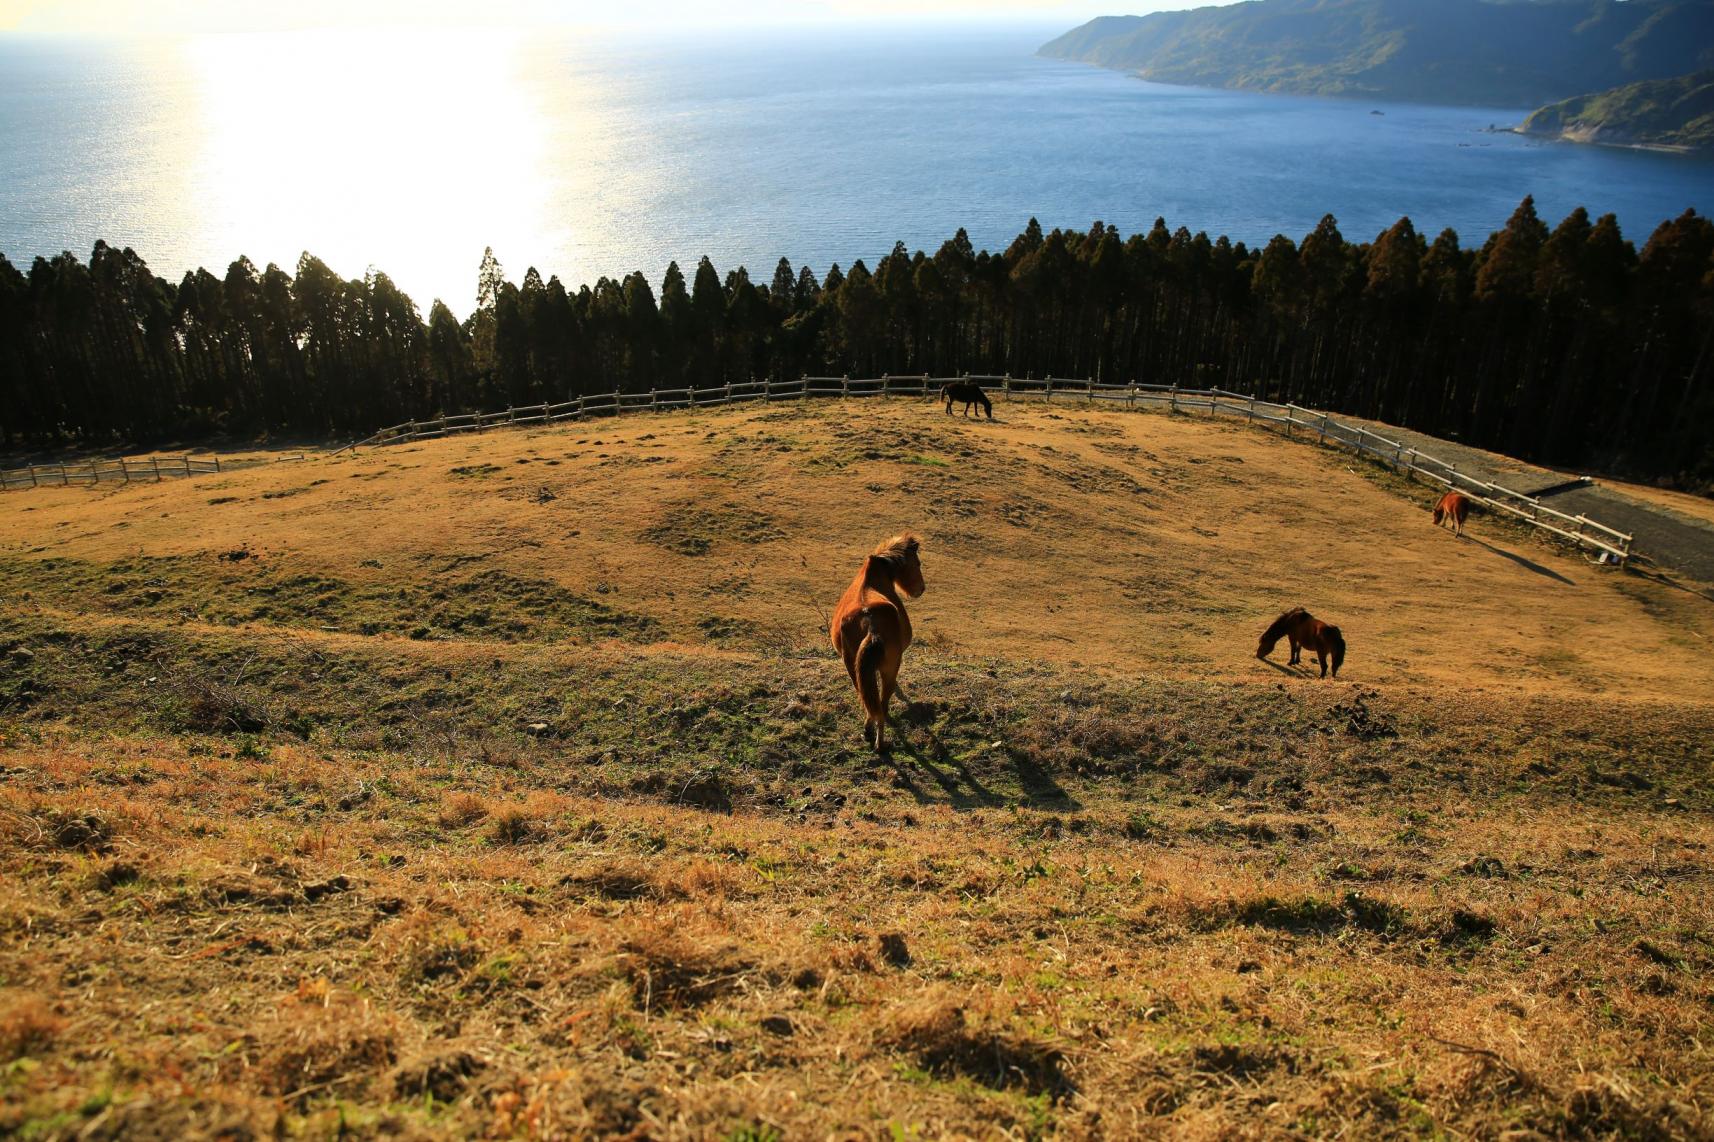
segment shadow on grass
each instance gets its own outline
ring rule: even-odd
[[[1702,589],[1677,580],[1662,572],[1640,567],[1634,559],[1627,570],[1632,574],[1647,581],[1687,593],[1707,601],[1714,602],[1714,590]]]
[[[992,748],[983,745],[958,755],[931,726],[936,708],[932,703],[907,703],[891,741],[894,765],[905,788],[922,803],[937,800],[912,781],[912,775],[900,761],[901,756],[939,785],[948,804],[961,809],[1004,806],[1008,799],[990,789],[964,759]],[[1043,767],[1027,756],[1008,749],[1002,754],[1011,762],[1024,796],[1032,803],[1074,810],[1082,806]]]
[[[1576,585],[1573,581],[1553,570],[1515,553],[1496,546],[1467,533],[1464,537],[1478,545],[1517,564],[1525,569],[1567,585]]]

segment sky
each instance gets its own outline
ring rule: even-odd
[[[158,35],[210,32],[389,26],[428,27],[480,24],[506,26],[672,26],[844,22],[913,19],[1004,19],[1066,24],[1068,28],[1098,15],[1176,9],[1229,0],[728,0],[718,5],[702,0],[539,0],[379,0],[79,0],[0,0],[0,32],[35,34]]]

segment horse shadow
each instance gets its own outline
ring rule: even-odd
[[[889,758],[898,776],[899,784],[922,804],[938,800],[912,780],[912,775],[900,759],[901,755],[935,782],[953,807],[961,809],[1005,806],[1007,799],[991,790],[927,723],[934,713],[932,704],[907,703],[900,719],[910,731],[898,730],[891,739],[892,753]],[[1082,807],[1052,776],[1036,764],[1006,750],[1023,789],[1033,803],[1050,803],[1072,811]]]
[[[1684,592],[1707,601],[1714,602],[1714,590],[1702,589],[1680,582],[1665,574],[1641,567],[1633,560],[1628,569],[1630,573],[1650,582]]]
[[[1549,568],[1518,554],[1496,546],[1474,536],[1466,534],[1466,538],[1489,551],[1501,556],[1530,571],[1569,586],[1575,586],[1574,581]]]

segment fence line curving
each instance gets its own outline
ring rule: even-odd
[[[59,486],[93,486],[106,483],[159,482],[166,479],[211,474],[272,462],[305,460],[306,456],[301,452],[265,460],[222,460],[217,454],[200,457],[190,455],[104,458],[61,463],[39,464],[0,471],[0,491]]]
[[[1339,446],[1463,494],[1482,505],[1624,564],[1631,556],[1632,536],[1582,516],[1556,511],[1535,496],[1458,471],[1456,465],[1317,410],[1223,390],[1062,378],[1021,378],[1008,375],[885,375],[875,378],[803,376],[795,380],[756,380],[712,386],[589,394],[567,401],[403,422],[335,450],[334,455],[358,448],[403,443],[501,427],[550,423],[650,409],[677,409],[812,398],[927,397],[949,382],[977,382],[997,391],[1002,400],[1029,399],[1138,407],[1153,406],[1243,420],[1294,435],[1314,433],[1318,444]],[[222,471],[220,459],[185,456],[137,460],[91,461],[75,465],[41,465],[0,473],[0,489],[60,484],[93,484],[109,480],[158,479]]]

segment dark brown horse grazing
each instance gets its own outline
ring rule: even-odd
[[[1300,663],[1300,649],[1306,647],[1316,654],[1320,669],[1320,676],[1324,678],[1329,675],[1329,656],[1334,679],[1345,658],[1346,643],[1339,628],[1313,618],[1303,607],[1296,607],[1281,614],[1262,634],[1256,653],[1257,659],[1266,659],[1282,636],[1289,640],[1291,651],[1288,666]]]
[[[1433,522],[1438,528],[1445,519],[1450,523],[1456,536],[1461,536],[1469,508],[1469,499],[1464,495],[1455,491],[1449,491],[1442,496],[1433,509]]]
[[[964,416],[969,417],[973,406],[980,404],[988,419],[992,420],[992,405],[981,386],[973,382],[951,382],[944,385],[940,391],[940,398],[944,401],[946,415],[952,415],[952,405],[957,402],[964,402]]]
[[[887,539],[870,554],[838,603],[831,622],[831,639],[856,689],[866,717],[864,736],[878,752],[886,752],[885,727],[904,651],[912,640],[912,628],[900,593],[916,599],[926,590],[919,558],[919,540],[906,532]]]

